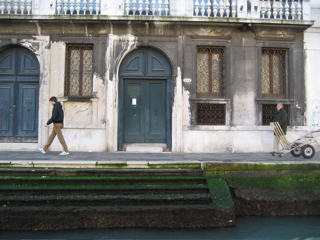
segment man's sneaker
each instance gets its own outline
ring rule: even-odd
[[[69,155],[69,152],[66,152],[64,151],[59,154],[60,155]]]
[[[43,154],[46,154],[46,152],[43,148],[40,148],[37,150]]]

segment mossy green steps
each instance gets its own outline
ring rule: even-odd
[[[46,229],[50,229],[54,226],[64,227],[64,224],[69,224],[68,220],[58,220],[57,216],[64,212],[63,218],[76,221],[79,227],[83,227],[83,219],[88,215],[74,215],[75,211],[84,213],[85,211],[96,218],[85,221],[87,226],[99,219],[104,219],[99,222],[99,227],[119,227],[119,221],[121,226],[130,226],[143,223],[143,227],[172,227],[199,227],[230,226],[234,225],[234,210],[232,204],[225,204],[230,200],[226,190],[227,184],[222,180],[209,180],[204,177],[201,169],[119,169],[115,170],[105,169],[96,170],[90,169],[31,169],[0,169],[0,205],[5,207],[0,208],[0,215],[12,219],[11,226],[19,226],[26,224],[21,218],[27,216],[33,216],[45,223]],[[34,228],[29,225],[25,229]],[[101,211],[105,215],[100,215]],[[7,223],[3,225],[9,227]]]

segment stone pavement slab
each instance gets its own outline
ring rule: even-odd
[[[112,163],[131,162],[131,164],[142,164],[141,162],[179,162],[189,162],[187,163],[196,162],[221,162],[230,163],[234,162],[241,163],[283,163],[287,164],[292,163],[320,163],[320,154],[316,153],[314,157],[310,159],[306,159],[302,157],[293,157],[290,153],[286,154],[282,157],[277,156],[273,156],[269,153],[173,153],[169,152],[159,153],[124,152],[71,152],[70,155],[60,157],[59,152],[49,152],[45,154],[34,151],[0,151],[0,163],[9,162],[23,163],[32,162],[49,162],[53,163],[70,162],[76,162],[79,164],[104,163]]]

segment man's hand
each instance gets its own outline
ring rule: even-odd
[[[46,125],[45,123],[45,127],[48,127],[47,123]]]

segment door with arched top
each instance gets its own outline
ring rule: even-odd
[[[161,53],[153,49],[143,48],[135,51],[128,55],[123,61],[120,68],[119,99],[119,117],[118,140],[118,150],[122,150],[123,144],[128,143],[165,143],[168,149],[171,149],[171,88],[172,84],[171,75],[171,67],[165,56]]]
[[[24,48],[18,47],[14,47],[0,53],[0,142],[37,142],[38,136],[38,125],[39,73],[39,63],[35,55],[30,51]]]

